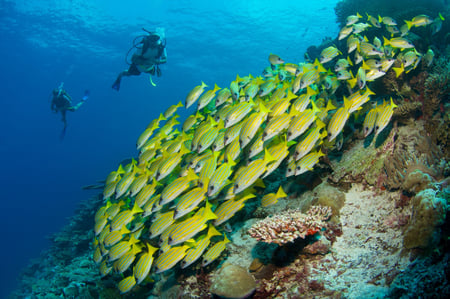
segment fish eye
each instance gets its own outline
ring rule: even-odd
[[[209,189],[209,191],[213,191],[214,190],[214,186],[210,186]]]
[[[168,242],[171,243],[172,241],[172,237],[169,236],[168,238]]]
[[[379,128],[379,126],[376,126],[375,129],[378,130]]]
[[[266,137],[268,135],[265,131],[263,134],[263,137]]]
[[[287,135],[290,136],[292,135],[292,132],[288,132]]]
[[[235,184],[234,188],[235,186],[235,189],[237,189],[239,188],[239,184]]]

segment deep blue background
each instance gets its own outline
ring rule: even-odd
[[[259,75],[268,62],[268,53],[276,53],[288,62],[299,63],[309,45],[318,45],[325,36],[335,37],[338,32],[333,9],[337,0],[313,1],[266,0],[256,1],[105,1],[70,1],[58,0],[12,1],[0,0],[0,51],[1,56],[0,87],[1,107],[0,111],[1,201],[1,237],[0,298],[4,297],[14,288],[20,270],[49,245],[46,236],[59,231],[80,202],[93,195],[93,191],[82,191],[81,187],[105,178],[121,160],[136,155],[135,144],[137,138],[151,120],[170,105],[183,101],[188,92],[202,80],[210,86],[227,87],[237,75]],[[147,76],[124,78],[119,93],[110,88],[118,73],[126,67],[124,57],[134,37],[142,33],[141,28],[166,27],[168,63],[162,66],[163,76],[154,80],[158,87],[150,86]],[[50,91],[62,82],[76,103],[81,98],[85,89],[90,89],[90,100],[75,113],[68,113],[68,126],[65,139],[61,142],[59,136],[62,126],[60,116],[50,112]]]

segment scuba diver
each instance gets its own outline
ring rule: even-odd
[[[61,139],[64,138],[65,133],[67,125],[66,114],[67,110],[73,112],[77,110],[88,100],[89,96],[89,92],[90,91],[86,90],[82,99],[76,105],[72,105],[72,99],[70,96],[63,88],[64,83],[62,82],[58,88],[53,89],[52,93],[51,110],[55,113],[61,112],[62,117],[62,121],[65,125],[61,134]]]
[[[161,70],[158,65],[166,63],[167,59],[166,47],[166,42],[164,28],[157,28],[155,32],[148,31],[143,28],[144,31],[148,33],[148,35],[143,35],[139,36],[134,39],[132,48],[127,53],[126,58],[126,62],[129,66],[128,70],[122,71],[118,76],[112,87],[119,92],[121,80],[123,76],[139,76],[142,72],[150,74],[150,81],[153,86],[157,86],[153,83],[151,75],[152,76],[156,74],[159,78],[161,75]],[[129,54],[133,49],[137,49],[131,58],[131,63],[129,63],[127,59]],[[139,42],[136,41],[141,38]]]

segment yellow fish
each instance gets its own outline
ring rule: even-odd
[[[220,241],[215,244],[210,248],[208,250],[203,256],[202,263],[201,265],[204,267],[206,266],[212,262],[219,257],[222,252],[226,249],[226,244],[230,242],[226,236],[225,234],[224,236],[224,240]]]
[[[262,141],[266,141],[280,134],[289,127],[290,122],[296,111],[293,109],[288,113],[284,113],[275,117],[269,121],[264,130],[262,137]]]
[[[322,51],[319,58],[320,63],[324,64],[325,63],[330,61],[339,55],[342,54],[337,48],[333,46],[330,46],[326,48],[322,50]]]
[[[316,126],[312,129],[309,132],[296,146],[295,150],[294,155],[295,160],[297,161],[312,150],[320,138],[325,138],[327,134],[325,130],[321,135],[320,130],[325,127],[324,123],[318,119],[317,121],[316,119]]]
[[[301,174],[309,170],[313,171],[313,166],[318,162],[320,157],[325,155],[320,150],[317,152],[312,152],[301,158],[296,164],[295,174],[296,176]]]
[[[268,164],[275,161],[275,159],[266,149],[265,152],[264,158],[258,159],[253,161],[247,166],[245,166],[243,171],[241,171],[240,175],[235,178],[234,183],[234,194],[238,194],[254,183],[257,179],[261,177],[267,168]]]
[[[198,106],[197,110],[200,110],[208,105],[213,98],[215,97],[216,93],[220,88],[215,83],[214,89],[210,90],[209,90],[202,95],[198,100]]]
[[[177,263],[185,257],[186,253],[186,252],[190,247],[187,245],[181,245],[183,246],[178,246],[172,247],[168,250],[157,257],[155,261],[155,273],[160,273],[170,269]]]
[[[125,171],[122,166],[121,164],[120,164],[117,171],[114,171],[109,174],[106,179],[105,182],[106,185],[114,181],[116,181],[119,176],[125,173]]]
[[[384,104],[379,108],[375,124],[375,136],[376,136],[386,127],[390,120],[393,114],[393,110],[398,106],[394,104],[392,98],[390,98],[390,104],[386,103],[382,103]]]
[[[405,20],[406,25],[408,26],[408,30],[412,28],[411,27],[415,26],[416,27],[425,26],[430,24],[433,23],[433,19],[426,15],[420,15],[416,16],[410,21]]]
[[[170,211],[163,213],[157,214],[150,227],[150,238],[153,238],[159,235],[174,222],[174,212],[175,211],[171,210]]]
[[[117,273],[122,273],[126,271],[134,261],[136,257],[136,256],[141,250],[141,249],[138,245],[134,244],[133,244],[130,251],[126,253],[122,256],[114,263],[114,267]]]
[[[114,231],[109,231],[105,237],[103,241],[103,244],[108,247],[112,246],[116,244],[120,241],[121,241],[124,235],[130,233],[130,232],[124,225],[120,230]]]
[[[276,193],[271,193],[264,195],[262,199],[261,198],[261,203],[262,207],[266,207],[270,205],[276,204],[280,198],[287,197],[287,195],[281,187],[281,185]]]
[[[111,231],[114,231],[119,230],[124,226],[125,226],[131,222],[135,214],[140,213],[144,212],[143,211],[137,204],[134,204],[133,208],[130,210],[125,210],[121,212],[114,217],[111,222]]]
[[[132,236],[131,236],[129,240],[127,241],[122,241],[116,244],[110,249],[108,254],[109,256],[109,261],[112,262],[118,259],[130,250],[132,245],[138,243],[139,241]]]
[[[409,48],[414,48],[414,46],[410,41],[405,38],[401,37],[392,38],[389,40],[384,37],[384,46],[391,46],[394,48],[406,49]]]
[[[146,169],[145,169],[142,174],[136,177],[133,181],[129,188],[130,188],[130,196],[133,197],[140,192],[141,189],[146,185],[150,178],[151,173]]]
[[[231,92],[229,88],[222,88],[218,93],[216,99],[216,107],[218,107],[225,103],[231,96]]]
[[[148,200],[153,195],[156,190],[157,182],[156,180],[152,180],[152,183],[150,184],[145,185],[138,193],[135,198],[135,203],[140,207],[144,206],[145,204]]]
[[[220,121],[217,126],[211,128],[202,135],[199,140],[197,147],[197,151],[199,154],[201,153],[212,145],[219,133],[223,128],[223,121]]]
[[[344,26],[340,31],[339,33],[338,40],[341,40],[347,37],[352,33],[353,29],[353,27],[351,26]]]
[[[137,166],[133,165],[133,169],[132,171],[125,174],[124,175],[118,183],[117,183],[115,191],[116,195],[115,196],[116,199],[120,197],[125,194],[132,183],[134,181],[136,173],[138,169]]]
[[[171,173],[174,168],[179,165],[181,161],[184,154],[188,152],[188,151],[184,146],[177,155],[170,155],[163,160],[160,164],[157,171],[156,172],[156,181],[160,181]]]
[[[195,87],[191,90],[187,96],[185,101],[185,105],[186,109],[188,108],[197,101],[200,96],[204,91],[204,89],[208,86],[203,82],[202,81],[201,85]]]
[[[158,249],[158,248],[152,246],[147,243],[146,242],[147,252],[142,255],[141,255],[139,259],[135,265],[133,270],[134,276],[137,280],[137,284],[140,284],[148,275],[150,271],[153,261],[154,260],[153,255]]]
[[[132,275],[123,279],[118,283],[118,287],[121,293],[122,294],[126,293],[132,289],[136,284],[136,281],[133,275]]]
[[[344,98],[344,106],[340,108],[333,114],[331,119],[329,123],[328,124],[328,130],[327,128],[329,142],[330,142],[335,139],[337,135],[341,132],[350,114],[349,111],[349,105],[350,105],[345,97]]]
[[[137,141],[136,146],[138,150],[144,145],[153,133],[159,126],[159,122],[166,119],[161,113],[159,117],[159,118],[151,122],[149,125],[140,136]]]
[[[174,200],[182,193],[197,182],[198,177],[191,168],[186,176],[177,178],[165,187],[162,192],[161,195],[160,205],[164,205]]]
[[[351,15],[346,18],[346,25],[349,26],[354,24],[359,21],[360,17],[361,18],[363,17],[358,13],[355,15]]]
[[[227,128],[230,127],[239,122],[250,112],[255,104],[251,99],[249,102],[245,102],[239,103],[232,108],[225,117],[224,122],[225,126],[223,127]]]
[[[249,199],[254,197],[256,196],[252,194],[248,194],[237,200],[233,198],[230,199],[224,202],[219,206],[217,208],[214,213],[215,213],[217,217],[218,218],[214,220],[214,226],[218,226],[230,219],[233,215],[244,207],[244,202]]]
[[[217,160],[220,153],[221,152],[213,152],[213,154],[206,159],[201,170],[200,169],[199,178],[199,187],[206,186],[208,185],[209,180],[215,171],[217,167]]]
[[[253,138],[262,124],[266,119],[269,111],[260,100],[259,105],[259,112],[256,112],[250,115],[243,124],[240,131],[239,140],[240,147],[243,149]]]
[[[290,120],[289,127],[287,131],[287,141],[290,141],[296,138],[305,132],[314,121],[316,118],[316,114],[320,112],[320,111],[315,104],[313,100],[311,102],[313,109],[307,109],[297,115]]]
[[[168,245],[173,246],[179,244],[195,236],[199,232],[206,228],[206,222],[209,220],[216,219],[217,217],[212,211],[209,203],[207,202],[204,208],[198,210],[196,214],[192,217],[188,218],[181,222],[173,224],[173,228],[168,238]]]
[[[189,191],[182,195],[176,205],[174,216],[174,220],[180,218],[195,209],[202,201],[206,199],[206,190],[207,184],[202,187],[197,187]]]
[[[269,56],[269,60],[270,64],[275,65],[284,63],[284,60],[279,57],[278,55],[274,54],[271,53]]]
[[[285,137],[287,136],[283,135],[280,137],[281,141],[279,140],[275,140],[272,142],[267,146],[267,150],[275,160],[275,161],[271,163],[267,166],[266,171],[261,178],[263,179],[264,178],[271,174],[274,170],[276,170],[283,161],[285,158],[289,153],[288,149],[290,145],[296,143],[294,142],[287,142]]]
[[[219,192],[222,188],[225,185],[226,181],[231,174],[232,172],[231,168],[235,165],[235,163],[232,159],[228,159],[228,162],[221,164],[216,170],[209,181],[207,193],[209,197],[211,197]]]
[[[164,118],[167,119],[168,119],[173,116],[173,115],[177,110],[179,107],[183,107],[183,105],[181,101],[177,104],[173,105],[166,109],[166,110],[163,114]]]
[[[221,235],[214,226],[210,224],[209,227],[207,234],[202,236],[197,240],[196,241],[194,246],[188,249],[184,258],[181,262],[180,265],[182,269],[186,268],[187,267],[193,263],[198,259],[199,259],[210,243],[210,239],[214,236],[216,236]]]
[[[182,130],[185,132],[188,132],[200,119],[200,121],[204,119],[204,116],[197,111],[196,114],[191,115],[187,117],[182,126]]]

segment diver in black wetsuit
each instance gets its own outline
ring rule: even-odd
[[[143,72],[148,73],[152,76],[156,74],[158,77],[161,76],[161,71],[158,65],[166,63],[167,59],[167,55],[165,46],[166,44],[164,32],[164,28],[159,28],[154,32],[152,32],[142,29],[149,34],[144,36],[140,36],[135,39],[142,38],[136,45],[136,41],[130,51],[135,48],[136,50],[131,59],[131,63],[128,69],[120,73],[112,86],[111,87],[119,92],[121,80],[123,76],[138,76]],[[151,81],[153,85],[155,84]]]
[[[76,105],[72,105],[72,99],[68,93],[63,89],[63,83],[61,83],[59,87],[54,89],[52,92],[51,110],[55,113],[61,112],[62,118],[62,122],[64,123],[64,127],[61,136],[62,139],[65,134],[66,126],[67,128],[66,112],[69,111],[73,112],[77,110],[88,100],[89,96],[89,92],[90,91],[86,90],[84,95],[80,102],[79,101]]]

